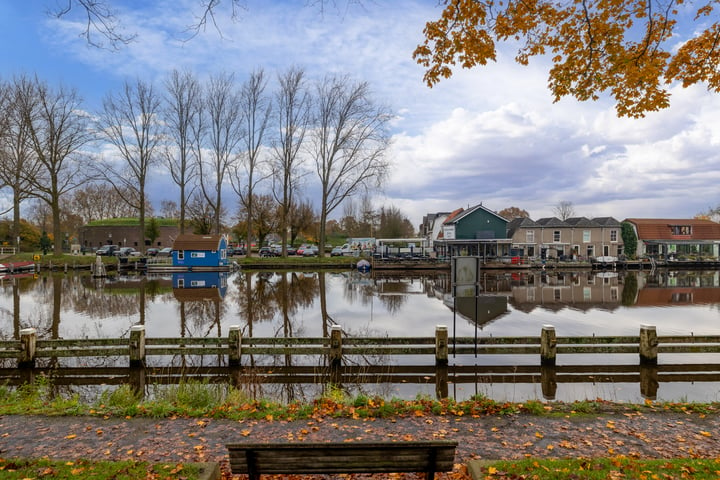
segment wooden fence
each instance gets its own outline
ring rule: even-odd
[[[553,326],[545,325],[539,337],[449,337],[447,327],[437,325],[434,337],[394,337],[360,338],[344,336],[340,326],[333,326],[329,337],[242,337],[240,326],[230,326],[228,337],[147,338],[144,326],[132,326],[129,338],[39,339],[32,328],[20,330],[20,339],[0,341],[0,358],[17,359],[18,368],[33,367],[39,358],[88,357],[128,357],[130,366],[145,366],[148,356],[211,355],[226,357],[228,366],[241,366],[245,358],[260,355],[325,356],[330,367],[342,365],[344,359],[359,356],[432,356],[436,365],[447,365],[450,355],[538,355],[541,365],[551,366],[557,364],[557,355],[576,354],[638,354],[640,365],[657,365],[659,354],[688,353],[720,353],[720,336],[657,336],[656,326],[642,325],[638,336],[608,336],[558,337]]]
[[[654,326],[642,325],[638,336],[557,337],[553,326],[545,325],[539,337],[449,337],[446,326],[437,326],[434,337],[401,337],[361,338],[345,337],[339,325],[332,328],[330,337],[310,338],[264,338],[242,337],[239,325],[230,327],[228,337],[204,338],[146,338],[144,326],[132,326],[129,338],[111,339],[38,339],[34,329],[23,329],[18,340],[0,341],[0,359],[16,359],[18,368],[0,368],[0,378],[11,384],[30,381],[38,373],[50,373],[55,381],[90,385],[97,384],[129,383],[142,391],[148,383],[175,383],[195,375],[214,381],[223,381],[238,385],[250,383],[331,383],[337,385],[363,383],[434,383],[437,397],[448,397],[449,385],[508,382],[541,384],[544,397],[553,400],[558,383],[595,382],[599,381],[640,383],[642,395],[654,399],[659,382],[678,381],[698,382],[720,381],[720,366],[709,363],[658,365],[658,355],[681,353],[720,353],[720,336],[658,336]],[[558,354],[638,354],[638,362],[633,365],[557,365]],[[449,357],[458,355],[527,355],[540,357],[536,365],[449,365]],[[36,367],[36,360],[86,357],[114,358],[117,362],[127,357],[130,367]],[[215,357],[217,366],[181,367],[171,365],[148,367],[148,359],[153,357],[156,363],[179,357],[194,357]],[[264,356],[282,357],[286,365],[261,366],[254,361]],[[404,357],[404,363],[429,361],[422,365],[395,365],[393,360]],[[294,365],[302,362],[300,356],[320,359],[312,364]]]

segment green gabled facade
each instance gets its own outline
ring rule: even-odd
[[[481,204],[465,210],[447,219],[444,224],[444,238],[447,240],[451,239],[460,240],[482,240],[503,239],[507,238],[507,228],[508,220],[502,217],[496,213],[484,207]]]

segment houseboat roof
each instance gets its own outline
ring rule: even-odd
[[[182,234],[175,239],[173,246],[173,250],[204,250],[211,251],[218,250],[220,246],[220,243],[223,237],[222,235],[206,235]]]

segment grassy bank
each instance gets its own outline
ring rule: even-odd
[[[720,403],[658,403],[630,404],[591,400],[568,403],[560,402],[547,403],[534,400],[522,403],[500,402],[478,395],[461,402],[450,398],[440,400],[423,397],[408,400],[396,398],[387,399],[362,395],[350,396],[338,389],[328,387],[328,393],[312,401],[287,403],[252,399],[236,388],[226,385],[190,382],[166,386],[155,385],[150,387],[152,400],[143,399],[127,385],[105,391],[94,403],[82,403],[76,394],[71,396],[56,394],[50,380],[40,376],[34,384],[13,388],[0,386],[0,414],[69,415],[81,415],[166,418],[176,416],[224,418],[233,420],[262,419],[290,420],[311,418],[316,415],[357,418],[373,418],[434,415],[461,416],[476,416],[526,414],[549,416],[591,415],[612,412],[655,412],[670,411],[688,414],[695,413],[704,415],[720,411]]]
[[[262,258],[255,256],[250,257],[240,256],[230,257],[230,261],[246,267],[271,268],[281,269],[282,268],[311,267],[334,268],[349,268],[356,263],[358,259],[354,257],[299,257],[295,256]],[[83,255],[75,255],[65,254],[56,256],[51,254],[43,255],[39,252],[26,252],[3,258],[1,263],[8,263],[24,261],[34,261],[40,264],[41,269],[56,268],[62,268],[66,265],[72,268],[73,266],[88,267],[96,262],[96,255],[90,253]],[[100,256],[102,263],[116,265],[119,259],[113,256]]]

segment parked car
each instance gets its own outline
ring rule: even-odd
[[[262,257],[274,257],[278,255],[275,252],[272,247],[261,247],[259,251],[259,256]]]
[[[337,246],[333,248],[330,253],[331,256],[343,256],[343,251],[342,247],[338,246]]]
[[[159,253],[159,249],[157,248],[151,247],[146,250],[146,255],[149,256],[155,256]]]
[[[318,247],[313,245],[306,247],[303,251],[302,255],[305,257],[310,256],[317,256],[318,254]]]
[[[120,248],[114,252],[114,255],[119,257],[136,256],[140,256],[141,254],[132,247],[122,247]]]
[[[103,256],[111,256],[117,251],[119,247],[116,245],[106,245],[101,247],[96,251],[96,255]]]
[[[240,246],[236,247],[234,247],[233,251],[234,251],[233,255],[246,255],[246,251],[244,247]]]
[[[162,257],[168,257],[172,255],[172,251],[173,251],[172,247],[166,247],[162,249],[157,253],[157,256]]]

